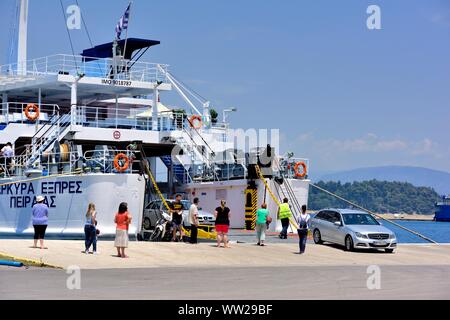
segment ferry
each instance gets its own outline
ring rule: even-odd
[[[446,222],[450,222],[450,195],[448,196],[443,196],[441,201],[437,202],[436,201],[435,207],[436,209],[434,219],[436,221]]]
[[[80,55],[68,54],[57,54],[31,59],[27,58],[28,0],[20,0],[17,42],[17,61],[0,66],[0,149],[10,143],[14,154],[0,155],[0,235],[22,237],[32,235],[31,210],[38,195],[44,196],[49,209],[48,235],[58,238],[78,238],[84,236],[84,219],[88,203],[96,204],[101,237],[115,235],[114,216],[120,203],[127,202],[134,218],[129,231],[131,236],[139,238],[143,231],[142,221],[143,211],[151,200],[159,197],[171,198],[179,192],[188,201],[198,196],[203,210],[213,212],[221,200],[226,200],[231,212],[231,228],[254,229],[256,209],[265,201],[275,221],[279,201],[287,197],[296,216],[308,201],[310,161],[304,158],[295,158],[292,154],[282,155],[276,142],[259,141],[256,145],[241,147],[236,140],[245,136],[246,130],[236,130],[224,119],[220,122],[209,101],[204,100],[171,72],[167,64],[142,61],[143,54],[161,42],[156,40],[136,38],[114,39],[110,42],[96,45],[83,51]],[[155,177],[157,165],[163,165],[167,176],[167,182],[158,186]],[[170,106],[164,103],[165,95],[178,94],[185,105]],[[279,223],[271,223],[271,230],[279,229]]]

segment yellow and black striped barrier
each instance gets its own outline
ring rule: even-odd
[[[217,238],[217,234],[215,230],[213,229],[215,228],[214,226],[204,225],[200,225],[198,226],[198,230],[197,237],[200,239],[205,239],[216,240]],[[191,231],[183,227],[183,233],[188,237],[190,237]]]
[[[255,230],[256,224],[257,199],[257,189],[253,188],[247,188],[245,191],[245,222],[246,230]]]

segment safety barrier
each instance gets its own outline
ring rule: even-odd
[[[255,230],[256,224],[257,199],[257,190],[256,188],[248,187],[245,191],[245,222],[246,230]]]
[[[213,230],[214,226],[203,225],[199,225],[198,228],[198,232],[197,237],[203,239],[210,239],[215,240],[217,235],[215,231]],[[190,237],[191,231],[186,229],[183,226],[183,231],[186,236]]]

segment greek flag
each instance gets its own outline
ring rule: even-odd
[[[116,29],[115,27],[116,35],[117,39],[120,39],[122,31],[127,29],[128,27],[129,18],[130,14],[130,9],[131,3],[130,3],[127,8],[123,16],[122,16],[117,24]]]

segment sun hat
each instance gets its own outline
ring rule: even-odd
[[[40,195],[36,197],[36,202],[38,202],[39,203],[44,201],[46,199],[42,196]]]

